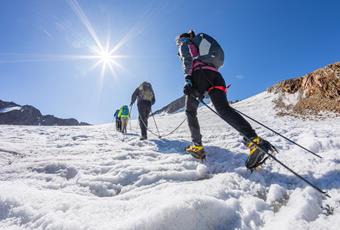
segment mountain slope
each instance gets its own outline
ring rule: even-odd
[[[243,166],[248,152],[241,143],[239,134],[204,107],[199,108],[199,119],[206,149],[209,153],[208,160],[204,165],[183,152],[183,148],[189,143],[190,137],[186,124],[167,138],[159,139],[150,135],[150,139],[142,142],[138,139],[137,121],[132,121],[132,131],[125,136],[115,132],[113,124],[79,127],[26,127],[4,126],[0,127],[0,210],[0,229],[8,229],[18,227],[28,229],[223,229],[337,229],[340,224],[340,157],[338,153],[340,146],[340,130],[334,127],[340,127],[340,118],[326,118],[320,121],[311,120],[307,121],[292,117],[278,117],[274,108],[275,94],[262,93],[234,105],[238,109],[275,129],[281,133],[321,155],[323,159],[316,158],[257,125],[253,124],[259,134],[267,139],[279,149],[278,158],[329,193],[333,198],[325,198],[273,161],[269,161],[261,172],[252,174]],[[184,119],[185,114],[181,112],[171,115],[156,116],[157,123],[162,134],[170,132]],[[335,209],[330,216],[331,209],[327,210],[327,204]],[[150,119],[150,129],[156,130]]]
[[[184,109],[185,105],[185,96],[183,96],[173,101],[167,105],[158,110],[153,113],[154,115],[164,113],[168,113],[170,114],[175,113],[183,109]]]
[[[36,108],[32,106],[28,105],[21,106],[13,102],[8,102],[0,100],[0,125],[6,124],[9,125],[36,125],[53,126],[51,125],[66,126],[88,125],[87,123],[81,122],[79,123],[76,119],[72,118],[66,119],[57,118],[52,115],[42,115],[40,111]]]

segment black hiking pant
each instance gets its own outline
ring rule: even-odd
[[[121,121],[119,117],[117,120],[116,118],[116,129],[117,131],[121,131]]]
[[[147,133],[148,121],[149,115],[151,111],[151,105],[152,105],[150,101],[144,100],[140,100],[142,101],[138,101],[137,105],[139,114],[138,120],[139,118],[139,123],[141,130],[141,134],[143,137],[147,137]]]
[[[217,89],[213,89],[208,93],[215,108],[218,113],[225,121],[239,132],[243,134],[248,138],[252,138],[256,137],[256,134],[249,123],[239,114],[232,109],[229,104],[227,98],[226,94],[221,90]],[[214,71],[201,69],[203,70],[195,70],[192,75],[193,87],[198,95],[202,95],[207,92],[210,87],[215,86],[226,86],[225,82],[223,78],[220,73]],[[197,111],[199,103],[196,99],[191,96],[186,96],[186,113],[193,143],[200,145],[202,144],[202,136],[200,132],[200,128],[197,117]]]

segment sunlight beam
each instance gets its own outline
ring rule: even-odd
[[[85,27],[91,36],[92,38],[100,49],[103,50],[102,44],[101,44],[95,31],[92,25],[84,12],[77,1],[78,0],[69,0],[68,2],[74,12],[78,17]]]

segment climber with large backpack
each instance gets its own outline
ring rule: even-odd
[[[121,122],[121,132],[125,134],[126,132],[127,134],[127,127],[130,116],[129,106],[125,105],[121,107],[119,111],[118,116],[120,118]]]
[[[192,30],[187,33],[183,33],[176,38],[176,42],[179,50],[178,54],[182,63],[184,69],[185,83],[183,91],[186,96],[185,106],[187,118],[192,140],[192,144],[186,148],[186,151],[195,157],[202,160],[206,158],[206,153],[202,144],[202,137],[197,117],[197,110],[199,105],[199,101],[207,94],[208,94],[218,114],[230,125],[245,136],[244,141],[245,145],[250,149],[250,153],[246,163],[246,167],[252,170],[261,164],[265,158],[265,153],[261,151],[274,151],[273,146],[267,141],[258,136],[251,126],[241,115],[231,108],[228,102],[226,94],[228,89],[224,79],[218,70],[224,65],[224,52],[222,48],[214,38],[204,33],[195,34]]]
[[[151,107],[155,102],[155,95],[152,86],[149,82],[144,82],[138,87],[137,87],[132,95],[130,106],[131,107],[137,99],[137,104],[139,115],[139,123],[141,130],[141,135],[140,140],[144,140],[147,139],[148,120],[150,112],[151,112]]]

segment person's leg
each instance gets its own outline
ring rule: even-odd
[[[123,133],[126,133],[127,131],[128,118],[123,118]]]
[[[141,133],[142,137],[147,137],[147,133],[148,121],[148,114],[150,113],[150,109],[148,105],[142,101],[138,104],[139,117],[139,121],[141,130]]]
[[[227,97],[225,92],[219,89],[213,89],[208,93],[214,106],[219,115],[229,124],[238,131],[247,137],[252,138],[256,137],[256,134],[249,123],[239,114],[231,108],[228,102]],[[208,91],[209,88],[213,86],[222,86],[227,87],[224,80],[220,73],[214,71],[208,70],[198,70],[196,74],[197,83],[197,87],[201,93],[202,92]]]
[[[138,118],[139,120],[139,124],[141,131],[141,136],[144,136],[146,132],[145,122],[144,115],[144,109],[142,105],[141,104],[140,102],[138,105],[138,110],[139,114]]]
[[[275,151],[275,148],[267,141],[259,137],[249,123],[238,113],[231,107],[228,102],[227,97],[224,91],[217,89],[212,89],[209,93],[211,100],[214,105],[217,112],[226,122],[247,138],[245,138],[245,142],[246,146],[250,149],[250,153],[248,158],[246,162],[246,167],[252,170],[263,163],[265,155],[261,150],[267,152],[271,151]],[[207,70],[203,70],[197,72],[198,86],[201,92],[207,91],[213,86],[225,86],[225,82],[223,78],[220,73],[212,71]]]
[[[118,131],[121,131],[121,119],[119,119],[118,122]]]
[[[124,133],[125,124],[124,119],[124,118],[121,119],[122,123],[122,133]]]
[[[145,115],[144,113],[144,119],[146,126],[145,133],[144,137],[147,138],[147,133],[148,121],[151,111],[151,102],[145,101],[144,104],[145,104],[144,109],[145,109],[144,111]]]
[[[188,124],[191,135],[192,140],[195,145],[202,145],[202,136],[200,132],[200,128],[197,117],[197,111],[199,103],[196,99],[191,96],[186,96],[185,100],[186,116],[187,116]]]
[[[126,118],[125,132],[126,133],[127,133],[127,129],[129,122],[129,118]]]
[[[214,106],[221,117],[230,125],[234,128],[241,134],[246,136],[246,137],[251,139],[257,136],[255,131],[253,130],[251,126],[243,117],[230,107],[226,95],[223,91],[214,89],[209,94],[209,95]]]

